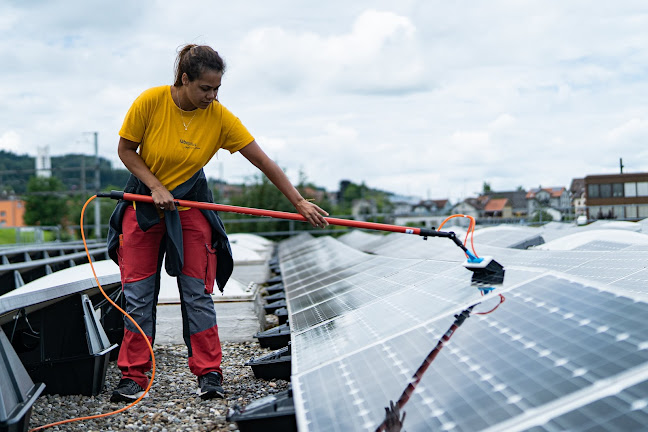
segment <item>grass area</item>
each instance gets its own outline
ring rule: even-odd
[[[33,243],[36,241],[36,237],[37,233],[34,231],[26,231],[25,229],[21,229],[20,236],[19,240],[16,237],[16,228],[4,228],[0,230],[0,244],[4,245],[9,244],[14,244],[18,243],[22,244],[27,243]],[[52,241],[56,240],[56,234],[51,231],[43,231],[43,241]]]

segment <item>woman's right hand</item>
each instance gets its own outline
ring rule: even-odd
[[[154,204],[158,209],[163,210],[167,210],[171,211],[175,210],[174,198],[172,194],[163,186],[159,186],[159,187],[151,190],[151,195],[153,199]]]

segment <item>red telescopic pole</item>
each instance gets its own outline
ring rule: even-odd
[[[295,213],[253,208],[184,200],[173,200],[176,206],[188,207],[207,210],[244,214],[255,216],[301,221],[307,222],[302,215]],[[416,228],[386,224],[325,217],[324,219],[331,225],[345,226],[357,228],[376,230],[418,235],[422,235],[421,228]],[[103,193],[96,195],[99,197],[108,197],[138,202],[153,203],[152,196],[127,193],[123,193],[118,191],[114,191],[109,194]]]

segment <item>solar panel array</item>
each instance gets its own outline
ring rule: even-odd
[[[618,256],[620,251],[527,251],[476,245],[481,255],[492,255],[507,268],[504,284],[496,289],[507,298],[493,313],[478,316],[498,304],[498,295],[483,296],[470,282],[471,272],[460,266],[464,254],[446,239],[423,240],[394,233],[372,243],[373,255],[354,249],[331,238],[296,237],[280,244],[280,258],[292,333],[292,380],[299,431],[376,430],[385,417],[385,407],[399,398],[422,363],[455,321],[455,315],[480,302],[431,364],[403,409],[407,414],[402,429],[409,431],[447,430],[460,431],[491,430],[511,431],[516,430],[556,431],[563,430],[638,430],[648,423],[648,333],[645,270],[648,251],[640,250]]]
[[[493,246],[486,244],[481,244],[477,235],[474,242],[476,250],[480,255],[494,256],[504,267],[530,267],[560,271],[572,276],[585,278],[592,281],[612,286],[617,290],[648,301],[648,270],[645,265],[648,261],[648,245],[623,243],[623,247],[613,247],[602,248],[600,243],[595,240],[585,243],[574,250],[541,250],[537,249],[521,250]],[[376,255],[415,259],[450,260],[462,261],[463,257],[454,244],[435,239],[424,242],[419,238],[397,234],[391,234],[372,244],[365,251]]]

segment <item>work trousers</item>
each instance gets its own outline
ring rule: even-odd
[[[222,354],[213,300],[210,295],[213,290],[216,271],[216,254],[211,245],[212,229],[198,208],[179,212],[182,226],[184,265],[177,281],[180,297],[184,339],[188,349],[188,362],[191,372],[198,376],[214,371],[221,373]],[[160,272],[165,249],[165,239],[166,227],[164,219],[143,233],[137,222],[135,209],[131,206],[126,209],[123,219],[118,254],[126,310],[143,330],[152,345],[155,337],[156,309],[160,286]],[[124,378],[130,378],[144,388],[148,385],[148,375],[152,364],[147,344],[133,323],[125,317],[124,335],[118,358],[118,365]]]

